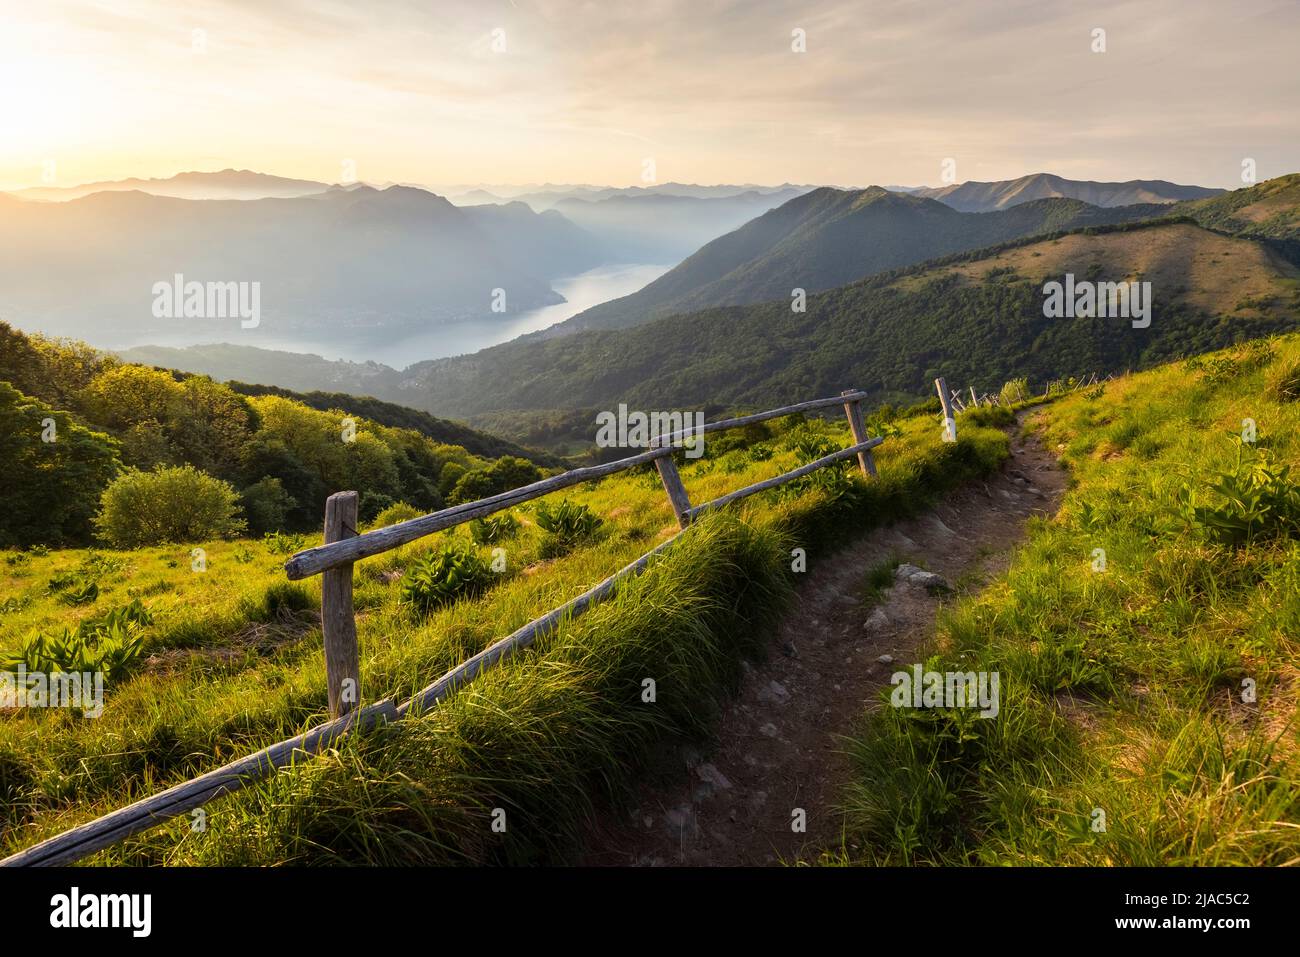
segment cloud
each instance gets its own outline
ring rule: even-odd
[[[898,1],[881,3],[670,0],[620,4],[528,0],[346,3],[309,0],[197,0],[182,6],[156,0],[91,3],[54,0],[12,11],[0,43],[0,114],[8,134],[0,146],[0,184],[28,185],[39,175],[40,159],[57,155],[64,176],[165,175],[195,156],[292,175],[332,178],[342,156],[357,158],[361,175],[375,180],[636,182],[646,149],[654,149],[661,176],[698,181],[934,182],[943,158],[956,157],[961,178],[1002,178],[1040,169],[1095,179],[1158,177],[1231,186],[1243,156],[1255,156],[1271,174],[1299,168],[1294,60],[1300,8],[1290,3],[1243,0],[1229,8],[1203,0],[1129,0],[1084,6],[1062,0],[1003,0],[946,5]],[[807,53],[791,51],[791,30],[806,31]],[[1107,52],[1090,51],[1096,27],[1106,30]],[[205,31],[206,53],[192,49],[193,30]],[[493,30],[504,31],[505,52],[493,51]]]

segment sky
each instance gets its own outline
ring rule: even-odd
[[[0,190],[238,167],[315,180],[457,184],[589,183],[622,186],[660,182],[940,186],[946,168],[957,181],[1006,179],[1042,170],[1091,180],[1161,179],[1212,186],[1240,187],[1242,163],[1253,159],[1259,179],[1300,170],[1300,3],[1295,0],[1152,0],[1092,3],[1022,0],[987,2],[769,2],[765,0],[609,0],[589,3],[537,0],[186,0],[0,0]]]

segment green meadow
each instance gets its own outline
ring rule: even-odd
[[[813,566],[853,533],[916,511],[970,477],[990,472],[1007,456],[1007,414],[972,413],[955,445],[942,443],[937,418],[928,408],[897,418],[876,455],[880,477],[868,482],[846,463],[697,522],[646,574],[622,586],[613,600],[574,620],[422,716],[353,738],[256,786],[206,805],[202,823],[183,817],[91,858],[89,863],[247,864],[560,862],[568,858],[587,809],[631,786],[643,761],[664,742],[703,735],[747,656],[758,655],[799,574],[792,570],[792,549],[803,548]],[[0,655],[14,656],[35,640],[62,635],[136,602],[143,607],[139,654],[108,683],[103,715],[95,719],[64,708],[0,711],[0,848],[7,854],[323,721],[327,709],[319,617],[319,579],[288,583],[280,565],[307,537],[281,534],[125,550],[0,551]],[[511,510],[517,525],[480,544],[466,525],[357,564],[355,586],[363,700],[404,699],[467,657],[589,587],[674,534],[676,525],[656,473],[647,468],[584,485]],[[851,443],[843,422],[795,418],[718,435],[700,460],[681,460],[683,481],[698,504]],[[478,592],[424,607],[408,600],[411,575],[452,542],[498,568]],[[564,500],[600,521],[569,537],[542,528]],[[656,703],[641,701],[644,679],[656,681]],[[490,829],[497,808],[509,822],[504,836]]]

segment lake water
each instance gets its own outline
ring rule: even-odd
[[[345,357],[356,360],[369,359],[401,369],[417,361],[474,352],[556,324],[598,304],[633,293],[670,270],[671,265],[631,264],[601,267],[576,276],[552,281],[551,287],[567,300],[563,303],[486,320],[441,325],[416,335],[390,342],[376,342],[367,346],[370,354]]]
[[[106,349],[122,349],[137,345],[180,346],[224,342],[261,348],[319,355],[327,359],[380,362],[400,370],[419,361],[474,352],[559,323],[595,305],[633,293],[669,270],[671,265],[646,264],[604,266],[575,276],[551,281],[552,288],[566,299],[565,303],[475,321],[431,326],[428,330],[395,338],[392,334],[334,330],[327,336],[274,334],[270,323],[232,337],[230,330],[204,332],[201,326],[187,327],[168,334],[158,334],[122,341],[95,342]]]

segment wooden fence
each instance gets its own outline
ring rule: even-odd
[[[618,584],[643,572],[655,556],[670,548],[698,515],[789,482],[844,459],[856,458],[863,476],[877,475],[871,450],[885,440],[867,437],[860,404],[866,394],[851,389],[835,397],[809,401],[756,414],[714,422],[658,437],[647,451],[601,465],[571,470],[526,486],[365,533],[357,533],[357,492],[336,492],[326,502],[323,545],[294,554],[284,566],[291,581],[322,574],[322,626],[326,664],[330,720],[303,733],[43,841],[0,861],[0,866],[66,865],[267,776],[292,763],[299,753],[313,754],[353,731],[370,728],[426,710],[474,678],[612,595]],[[356,561],[556,491],[653,462],[680,527],[677,534],[574,599],[513,632],[451,670],[400,705],[390,698],[361,708],[360,674],[352,591],[353,566]],[[692,507],[671,455],[686,440],[707,433],[833,406],[843,406],[854,444],[795,469]]]

